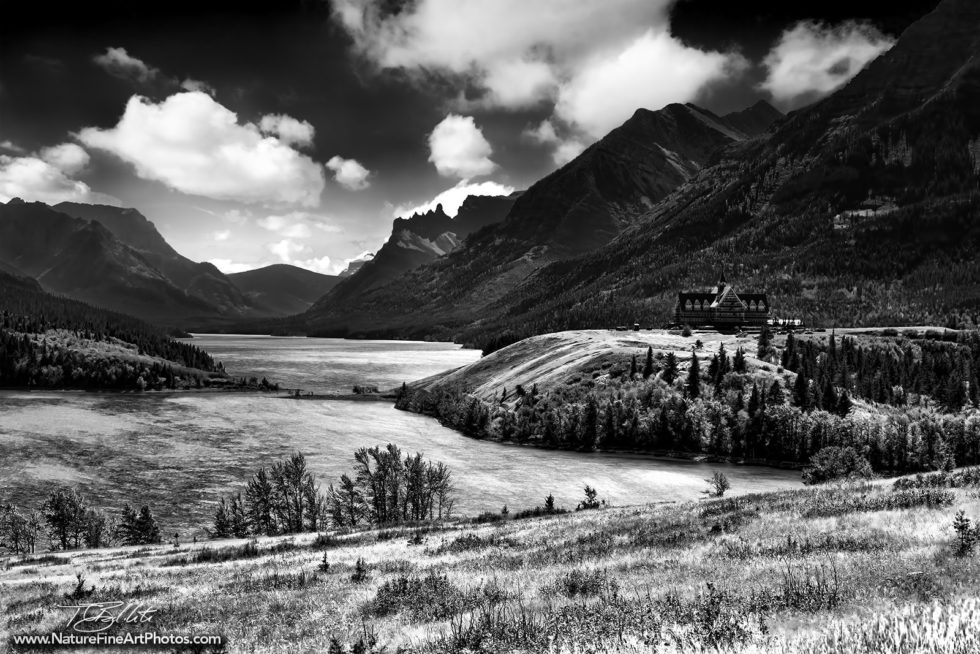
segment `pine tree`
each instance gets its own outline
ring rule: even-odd
[[[852,406],[851,400],[847,391],[845,390],[840,395],[837,401],[835,412],[838,416],[845,417],[850,413]]]
[[[698,359],[696,353],[692,350],[691,362],[689,368],[686,387],[688,397],[693,398],[697,398],[700,394],[700,372]]]
[[[140,538],[137,512],[128,504],[123,507],[121,516],[118,523],[116,536],[123,545],[134,545],[139,544]]]
[[[139,544],[154,544],[162,542],[160,531],[148,506],[142,506],[136,521],[136,530],[139,535]]]
[[[643,378],[648,379],[653,373],[653,355],[652,346],[648,348],[646,355],[646,359],[643,370]]]
[[[736,352],[733,358],[733,368],[734,372],[739,373],[745,373],[747,370],[743,349],[740,346],[736,351]]]
[[[631,380],[635,378],[638,372],[638,368],[637,361],[635,353],[631,358],[631,362],[629,376]]]
[[[761,360],[768,361],[772,348],[772,341],[771,334],[767,325],[763,325],[761,329],[758,341],[757,357]]]
[[[672,350],[666,355],[665,366],[662,375],[663,380],[670,386],[678,376],[678,363],[675,355]]]
[[[768,391],[767,404],[776,406],[785,403],[785,396],[779,381],[775,380]]]
[[[805,411],[809,409],[811,405],[810,400],[809,381],[804,374],[801,372],[797,374],[794,385],[792,401],[794,405]]]
[[[215,538],[227,538],[232,535],[230,518],[228,508],[225,499],[222,498],[218,507],[216,510],[213,523],[212,536]]]

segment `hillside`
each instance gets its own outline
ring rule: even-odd
[[[513,652],[588,651],[676,653],[905,654],[924,652],[968,654],[980,648],[975,625],[980,615],[980,567],[976,553],[960,557],[953,522],[957,510],[977,519],[979,470],[957,473],[679,503],[626,506],[518,519],[491,513],[496,522],[480,525],[462,519],[439,525],[294,536],[59,552],[8,557],[0,575],[0,594],[6,601],[0,636],[62,630],[69,615],[59,607],[80,583],[88,601],[138,601],[153,609],[152,630],[162,634],[221,634],[228,652],[275,652],[287,641],[293,651]],[[112,626],[112,633],[145,631],[145,623]]]
[[[195,262],[179,254],[160,234],[152,223],[135,209],[65,202],[54,206],[54,210],[80,219],[98,222],[106,228],[118,239],[140,254],[172,283],[193,298],[201,300],[219,314],[236,317],[256,312],[256,307],[249,302],[229,279],[212,264]]]
[[[315,307],[302,318],[312,334],[398,334],[404,336],[452,336],[457,325],[469,324],[485,316],[488,307],[509,302],[515,289],[526,282],[532,274],[551,263],[603,246],[636,222],[636,218],[700,171],[720,149],[751,137],[729,123],[725,118],[691,105],[670,105],[658,111],[638,110],[631,118],[566,165],[531,186],[517,200],[503,221],[474,234],[458,249],[383,286],[361,292],[348,301]],[[742,125],[762,125],[775,116],[771,107],[758,105],[750,111],[759,117],[754,121],[741,117]]]
[[[894,46],[835,94],[782,120],[763,138],[729,147],[720,159],[642,217],[637,226],[600,250],[547,267],[486,311],[496,318],[461,331],[460,340],[481,344],[511,330],[515,336],[637,320],[661,323],[669,319],[678,290],[702,287],[724,269],[739,289],[767,290],[777,314],[829,327],[836,325],[938,324],[967,327],[978,325],[976,272],[980,199],[976,147],[980,134],[980,7],[970,1],[948,0],[908,29]]]
[[[335,287],[340,280],[337,276],[322,274],[286,264],[276,264],[257,269],[228,275],[227,277],[248,300],[251,304],[275,315],[285,316],[305,312],[316,301]]]
[[[34,280],[0,272],[0,387],[113,389],[130,390],[214,386],[230,384],[221,366],[206,353],[193,345],[177,341],[155,327],[129,316],[111,312],[44,292]]]

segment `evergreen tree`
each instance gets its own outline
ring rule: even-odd
[[[216,510],[213,522],[212,535],[215,538],[227,538],[231,537],[232,533],[231,521],[226,501],[222,498],[218,507]]]
[[[767,325],[763,325],[760,331],[758,342],[757,357],[761,360],[768,361],[772,351],[772,339],[770,331]]]
[[[646,358],[642,374],[644,379],[648,379],[653,373],[653,355],[652,346],[648,346],[646,354]]]
[[[753,383],[752,389],[749,400],[747,410],[750,417],[754,417],[760,408],[760,398],[757,385]]]
[[[805,411],[811,408],[809,384],[809,381],[804,374],[801,372],[797,374],[794,386],[792,400],[794,405]]]
[[[635,378],[638,372],[638,368],[637,361],[635,353],[631,358],[631,362],[629,376],[631,380]]]
[[[691,398],[697,398],[700,394],[700,375],[699,362],[696,353],[692,350],[691,362],[689,368],[686,384],[687,397]]]
[[[149,507],[146,505],[142,506],[136,521],[136,530],[139,535],[139,544],[155,544],[161,542],[161,534],[159,529]]]
[[[743,349],[740,346],[736,351],[736,352],[733,358],[733,368],[734,372],[739,373],[745,373],[747,370]]]
[[[837,401],[835,412],[838,416],[845,417],[850,413],[852,406],[852,402],[847,391],[845,390],[840,395]]]
[[[785,400],[785,396],[780,382],[775,379],[768,392],[767,404],[774,406],[777,406],[783,404]]]
[[[673,351],[669,351],[666,357],[664,369],[662,373],[662,379],[670,386],[677,378],[679,373],[677,360]]]

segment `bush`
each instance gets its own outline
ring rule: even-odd
[[[597,497],[597,490],[588,485],[587,484],[584,488],[585,499],[577,506],[576,510],[585,510],[598,509],[600,506],[600,502]]]
[[[704,492],[713,497],[723,497],[726,491],[731,488],[730,482],[725,474],[718,471],[714,471],[711,478],[705,480],[709,485],[709,489]]]
[[[965,512],[961,510],[956,514],[953,524],[957,539],[956,545],[957,547],[956,552],[958,556],[967,556],[971,554],[980,540],[980,524],[974,526],[971,520],[965,516]]]
[[[378,589],[374,597],[365,607],[365,613],[379,617],[404,613],[413,620],[422,622],[446,619],[466,609],[466,594],[451,582],[447,575],[431,572],[423,577],[407,576],[403,575],[383,583]]]
[[[593,597],[605,592],[615,593],[618,589],[618,585],[615,580],[609,578],[606,570],[594,569],[589,570],[576,568],[558,578],[551,586],[552,592],[569,598],[582,597]]]
[[[853,480],[870,478],[873,474],[870,463],[852,447],[839,447],[834,446],[823,448],[811,457],[811,465],[803,471],[803,484],[816,484],[841,479]]]
[[[351,581],[354,583],[365,583],[370,577],[367,565],[363,558],[358,558],[355,565],[354,571],[351,576]]]

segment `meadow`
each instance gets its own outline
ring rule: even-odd
[[[45,554],[6,559],[0,577],[4,640],[12,633],[41,633],[62,627],[69,613],[57,607],[83,595],[87,601],[141,601],[157,609],[152,628],[162,633],[221,633],[230,652],[736,652],[909,654],[913,652],[964,654],[980,651],[980,553],[962,554],[952,524],[957,511],[980,518],[980,469],[954,478],[944,473],[702,500],[616,507],[518,519],[513,514],[481,525],[468,521],[364,531]]]

